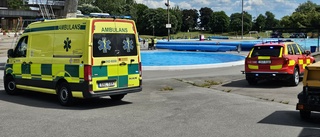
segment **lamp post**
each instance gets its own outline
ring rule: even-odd
[[[154,32],[155,34],[154,29],[154,25],[152,26],[153,30],[153,37],[155,35]]]
[[[241,35],[241,39],[243,39],[243,17],[244,19],[243,7],[244,3],[243,5],[243,0],[242,1],[242,28]]]
[[[168,2],[164,4],[168,7],[167,8],[168,22],[166,25],[166,27],[168,30],[168,41],[170,41],[170,30],[171,26],[170,21],[169,11],[170,5],[170,1],[168,0],[166,1]]]

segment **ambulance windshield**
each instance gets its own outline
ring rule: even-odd
[[[93,35],[93,56],[96,57],[101,57],[120,56],[136,56],[137,54],[137,48],[135,36],[134,34],[105,34],[97,33]]]

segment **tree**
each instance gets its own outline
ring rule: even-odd
[[[282,27],[291,27],[292,22],[291,21],[290,16],[286,16],[282,17],[282,19],[280,21],[281,28]]]
[[[307,20],[307,15],[299,12],[294,12],[290,17],[291,25],[289,25],[290,27],[295,28],[307,28],[305,27],[310,26],[310,21]]]
[[[82,14],[87,15],[89,15],[91,13],[100,13],[103,11],[96,6],[94,6],[90,4],[83,4],[79,6],[78,5],[78,10],[80,10]]]
[[[209,24],[208,26],[210,20],[212,16],[213,10],[211,8],[205,7],[203,8],[201,8],[200,11],[200,27],[202,27],[206,30],[210,29],[209,28]]]
[[[182,15],[182,10],[177,6],[170,9],[170,14],[172,14],[176,17],[177,21],[176,32],[173,33],[175,33],[179,32],[181,30],[182,22],[183,24],[182,20],[183,16]]]
[[[211,31],[211,32],[215,33],[220,32],[222,33],[228,31],[228,30],[230,23],[230,19],[226,14],[224,11],[220,11],[218,12],[214,12],[212,13],[212,17],[209,23],[209,28]]]
[[[244,10],[243,21],[244,22],[243,25],[244,31],[248,32],[249,31],[252,29],[252,15],[245,11]]]
[[[199,17],[199,16],[196,9],[188,9],[190,10],[184,9],[186,10],[182,10],[182,22],[181,31],[184,31],[185,32],[189,30],[193,29],[198,26],[197,21]]]
[[[242,30],[242,14],[240,13],[233,13],[235,14],[231,14],[230,19],[230,29],[233,31],[238,32]],[[244,31],[248,31],[247,32],[251,30],[252,26],[252,17],[248,12],[244,11],[243,20],[243,27]]]
[[[194,23],[192,15],[190,11],[191,10],[182,10],[182,20],[181,31],[184,31],[185,32],[190,30],[190,27],[191,29]]]
[[[312,2],[309,0],[308,1],[299,5],[295,10],[297,12],[304,13],[308,13],[308,12],[317,10],[319,8],[319,4],[318,6],[317,4]]]
[[[142,17],[144,21],[144,22],[141,29],[143,30],[139,30],[140,34],[144,34],[151,35],[153,34],[153,30],[155,30],[155,35],[160,36],[166,36],[167,34],[167,29],[165,25],[166,23],[167,25],[167,10],[160,8],[156,9],[149,9],[145,10]],[[170,23],[172,24],[172,28],[170,29],[171,33],[176,33],[177,31],[177,26],[178,22],[176,17],[172,14],[170,14]]]
[[[312,28],[313,27],[319,29],[320,29],[320,12],[313,11],[312,13],[311,11],[308,15],[309,19],[307,20],[310,20],[310,24]]]
[[[92,4],[96,1],[94,0],[78,0],[78,4],[80,5],[87,4]]]
[[[136,10],[136,15],[139,15],[139,18],[137,18],[136,23],[137,28],[140,34],[145,34],[145,32],[143,31],[145,31],[144,27],[145,29],[145,21],[143,17],[145,13],[143,12],[149,9],[146,5],[142,4],[135,4],[134,7]]]
[[[30,8],[23,5],[25,4],[24,1],[20,0],[7,0],[8,8],[11,9],[18,9],[25,10],[30,9]]]
[[[266,17],[264,15],[260,14],[256,19],[254,22],[253,29],[259,31],[260,31],[264,30],[266,22]]]
[[[112,0],[95,0],[94,4],[92,4],[100,8],[103,12],[108,13],[112,15],[120,15],[120,13],[122,6],[127,5],[126,0],[116,0],[118,1]]]
[[[280,24],[278,20],[274,18],[276,17],[275,16],[272,12],[268,11],[265,13],[266,18],[266,22],[265,27],[266,29],[270,29],[275,27],[280,26]]]

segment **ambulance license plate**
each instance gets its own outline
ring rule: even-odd
[[[98,87],[100,88],[113,87],[115,86],[115,82],[104,82],[102,83],[98,83]]]
[[[258,64],[271,64],[271,60],[260,60],[259,59]]]

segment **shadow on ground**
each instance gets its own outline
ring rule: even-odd
[[[289,87],[293,87],[291,86],[290,86],[286,83],[282,81],[269,81],[265,80],[263,81],[259,81],[257,85],[249,85],[247,81],[244,79],[238,79],[240,80],[235,80],[231,81],[228,83],[222,85],[222,87],[229,87],[246,88],[266,88],[266,89],[270,88],[272,89],[276,88]]]
[[[276,111],[260,121],[257,123],[264,124],[271,124],[278,125],[289,126],[302,127],[303,129],[300,134],[299,136],[319,136],[320,134],[320,114],[318,113],[312,113],[311,118],[308,120],[302,120],[299,115],[299,111]]]
[[[131,104],[131,102],[121,101],[115,101],[108,98],[103,98],[83,99],[77,99],[74,105],[73,105],[69,107],[61,106],[58,101],[58,99],[56,95],[42,93],[29,91],[22,91],[17,95],[7,95],[4,90],[0,90],[0,100],[4,101],[18,104],[23,105],[35,107],[50,108],[57,109],[80,110],[93,109],[105,107],[111,107],[115,106]]]

